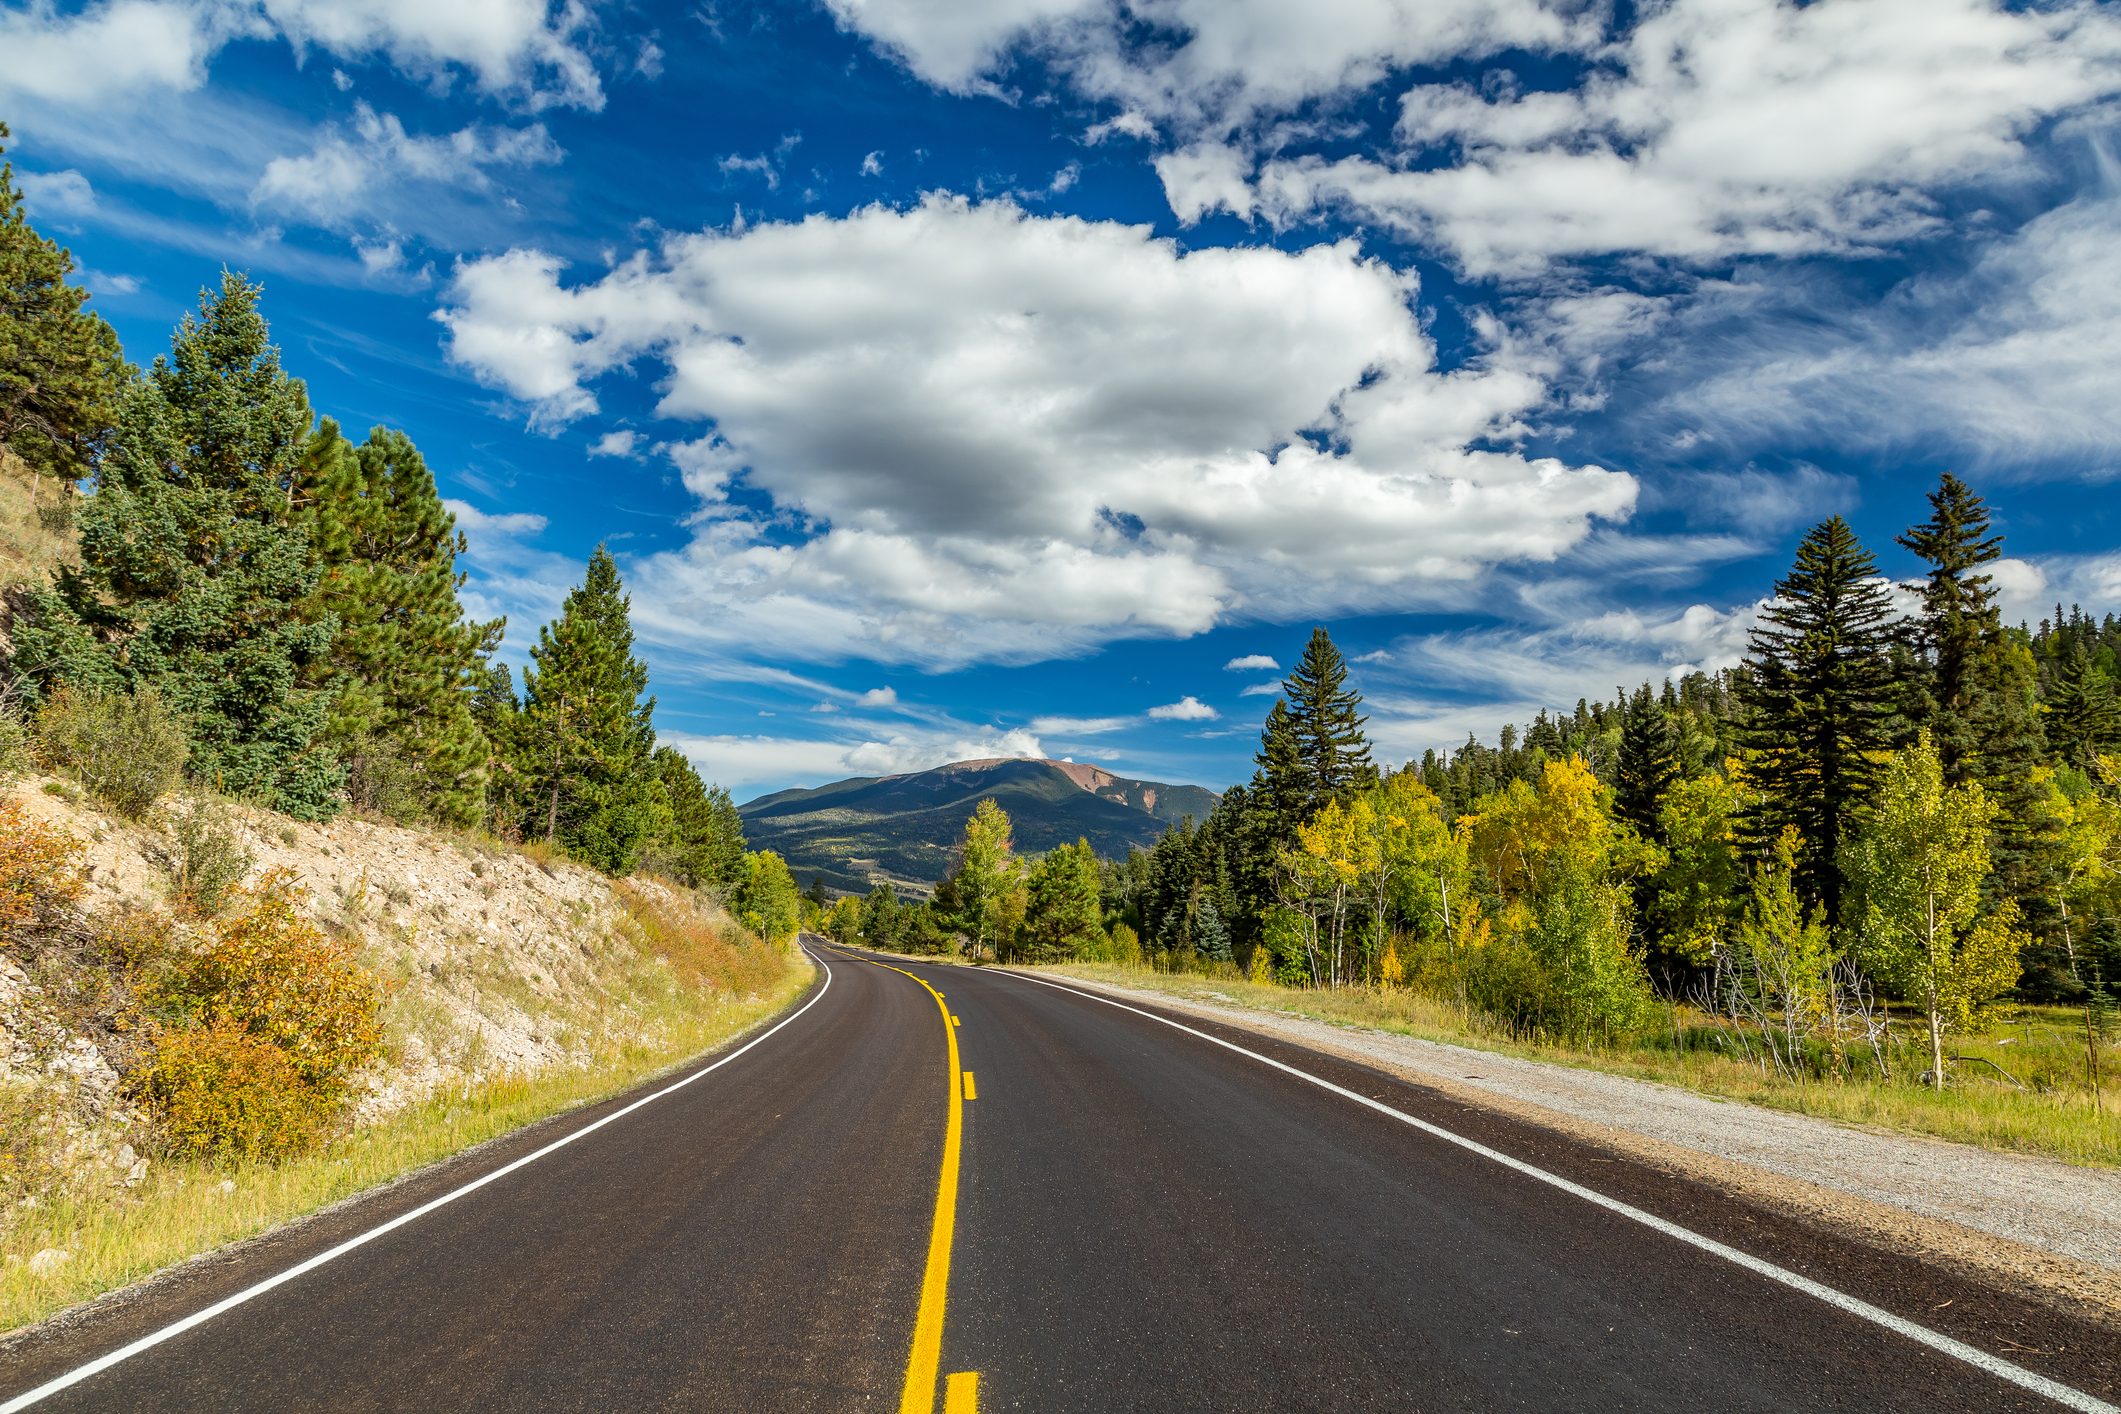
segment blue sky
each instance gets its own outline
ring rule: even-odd
[[[1311,0],[840,0],[670,5],[510,0],[112,0],[87,6],[0,3],[0,110],[34,219],[72,245],[100,308],[143,363],[223,263],[258,277],[288,365],[345,426],[398,425],[420,444],[469,536],[473,606],[511,619],[506,654],[517,662],[601,539],[628,575],[663,732],[739,795],[991,754],[1050,754],[1219,787],[1246,775],[1268,688],[1318,622],[1348,649],[1390,761],[1642,679],[1736,661],[1752,614],[1807,524],[1846,513],[1896,576],[1912,566],[1891,543],[1946,468],[1985,491],[2009,540],[1999,576],[2013,618],[2062,600],[2121,610],[2121,6],[1947,0]]]

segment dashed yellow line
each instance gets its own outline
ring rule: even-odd
[[[963,1100],[970,1101],[977,1099],[974,1073],[966,1070],[963,1074]]]
[[[920,1301],[900,1408],[901,1414],[934,1414],[961,1158],[964,1098],[970,1098],[971,1074],[961,1072],[955,1020],[943,995],[925,980],[903,968],[863,958],[913,979],[935,998],[945,1024],[950,1097],[941,1170]],[[976,1375],[952,1375],[944,1414],[969,1414],[976,1409]],[[969,1380],[962,1396],[957,1393],[959,1382]],[[957,1080],[964,1074],[962,1089]]]
[[[978,1373],[973,1372],[952,1373],[947,1377],[945,1389],[944,1414],[977,1414]]]

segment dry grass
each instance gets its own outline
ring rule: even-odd
[[[1940,1095],[1912,1082],[1919,1064],[1906,1069],[1907,1078],[1885,1083],[1875,1078],[1792,1082],[1767,1073],[1716,1042],[1716,1030],[1689,1008],[1678,1009],[1676,1040],[1671,1028],[1610,1050],[1523,1043],[1445,1001],[1404,989],[1350,988],[1332,991],[1257,985],[1238,977],[1156,972],[1149,968],[1077,963],[1040,969],[1194,1001],[1262,1010],[1339,1025],[1364,1028],[1676,1085],[1699,1092],[1823,1118],[2054,1158],[2085,1166],[2121,1166],[2121,1067],[2121,1055],[2108,1051],[2105,1108],[2095,1112],[2086,1083],[2082,1032],[2070,1032],[2070,1012],[2031,1007],[1982,1036],[1957,1038],[1951,1050],[2000,1064],[2028,1089],[2016,1089],[1980,1064],[1959,1064],[1951,1087]]]
[[[77,558],[76,539],[70,512],[79,506],[76,493],[47,479],[34,485],[26,467],[7,450],[0,448],[0,591],[43,581],[57,565]]]
[[[811,979],[798,954],[744,940],[715,922],[691,919],[638,889],[627,891],[637,931],[605,980],[601,1004],[624,1023],[603,1027],[572,1065],[553,1066],[537,1076],[506,1075],[440,1095],[335,1141],[315,1154],[277,1164],[157,1163],[139,1187],[68,1196],[13,1214],[0,1241],[0,1331],[14,1329],[191,1257],[249,1237],[541,1118],[624,1091],[759,1024],[792,1003]],[[40,1276],[29,1272],[27,1258],[46,1247],[71,1254],[56,1272]]]

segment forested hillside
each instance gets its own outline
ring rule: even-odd
[[[782,791],[747,803],[739,810],[749,837],[780,854],[800,880],[822,879],[832,890],[866,892],[880,880],[914,892],[925,892],[950,869],[952,850],[967,814],[981,798],[992,798],[1011,814],[1021,847],[1039,853],[1083,838],[1100,856],[1119,857],[1154,840],[1166,825],[1208,813],[1217,797],[1205,788],[1125,778],[1087,764],[1025,759],[964,761],[896,776],[844,780],[816,788]]]

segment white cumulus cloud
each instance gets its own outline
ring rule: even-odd
[[[1200,721],[1216,720],[1219,715],[1216,710],[1189,694],[1176,702],[1150,708],[1147,715],[1151,720]]]
[[[452,357],[553,425],[596,411],[598,378],[645,360],[662,366],[660,415],[714,424],[694,545],[641,566],[676,626],[750,637],[769,627],[795,652],[944,664],[1050,655],[1124,635],[1192,634],[1270,603],[1275,612],[1407,604],[1501,562],[1549,560],[1583,541],[1594,519],[1626,518],[1636,492],[1628,475],[1500,450],[1545,391],[1531,376],[1475,363],[1444,374],[1412,308],[1413,279],[1342,244],[1289,253],[1259,247],[1183,251],[1141,229],[935,195],[916,205],[676,237],[584,283],[568,283],[559,257],[524,249],[461,264],[440,313]],[[737,477],[809,531],[793,544],[721,499]]]
[[[1224,671],[1242,671],[1279,670],[1279,664],[1273,657],[1263,654],[1250,654],[1232,658],[1224,664]]]

